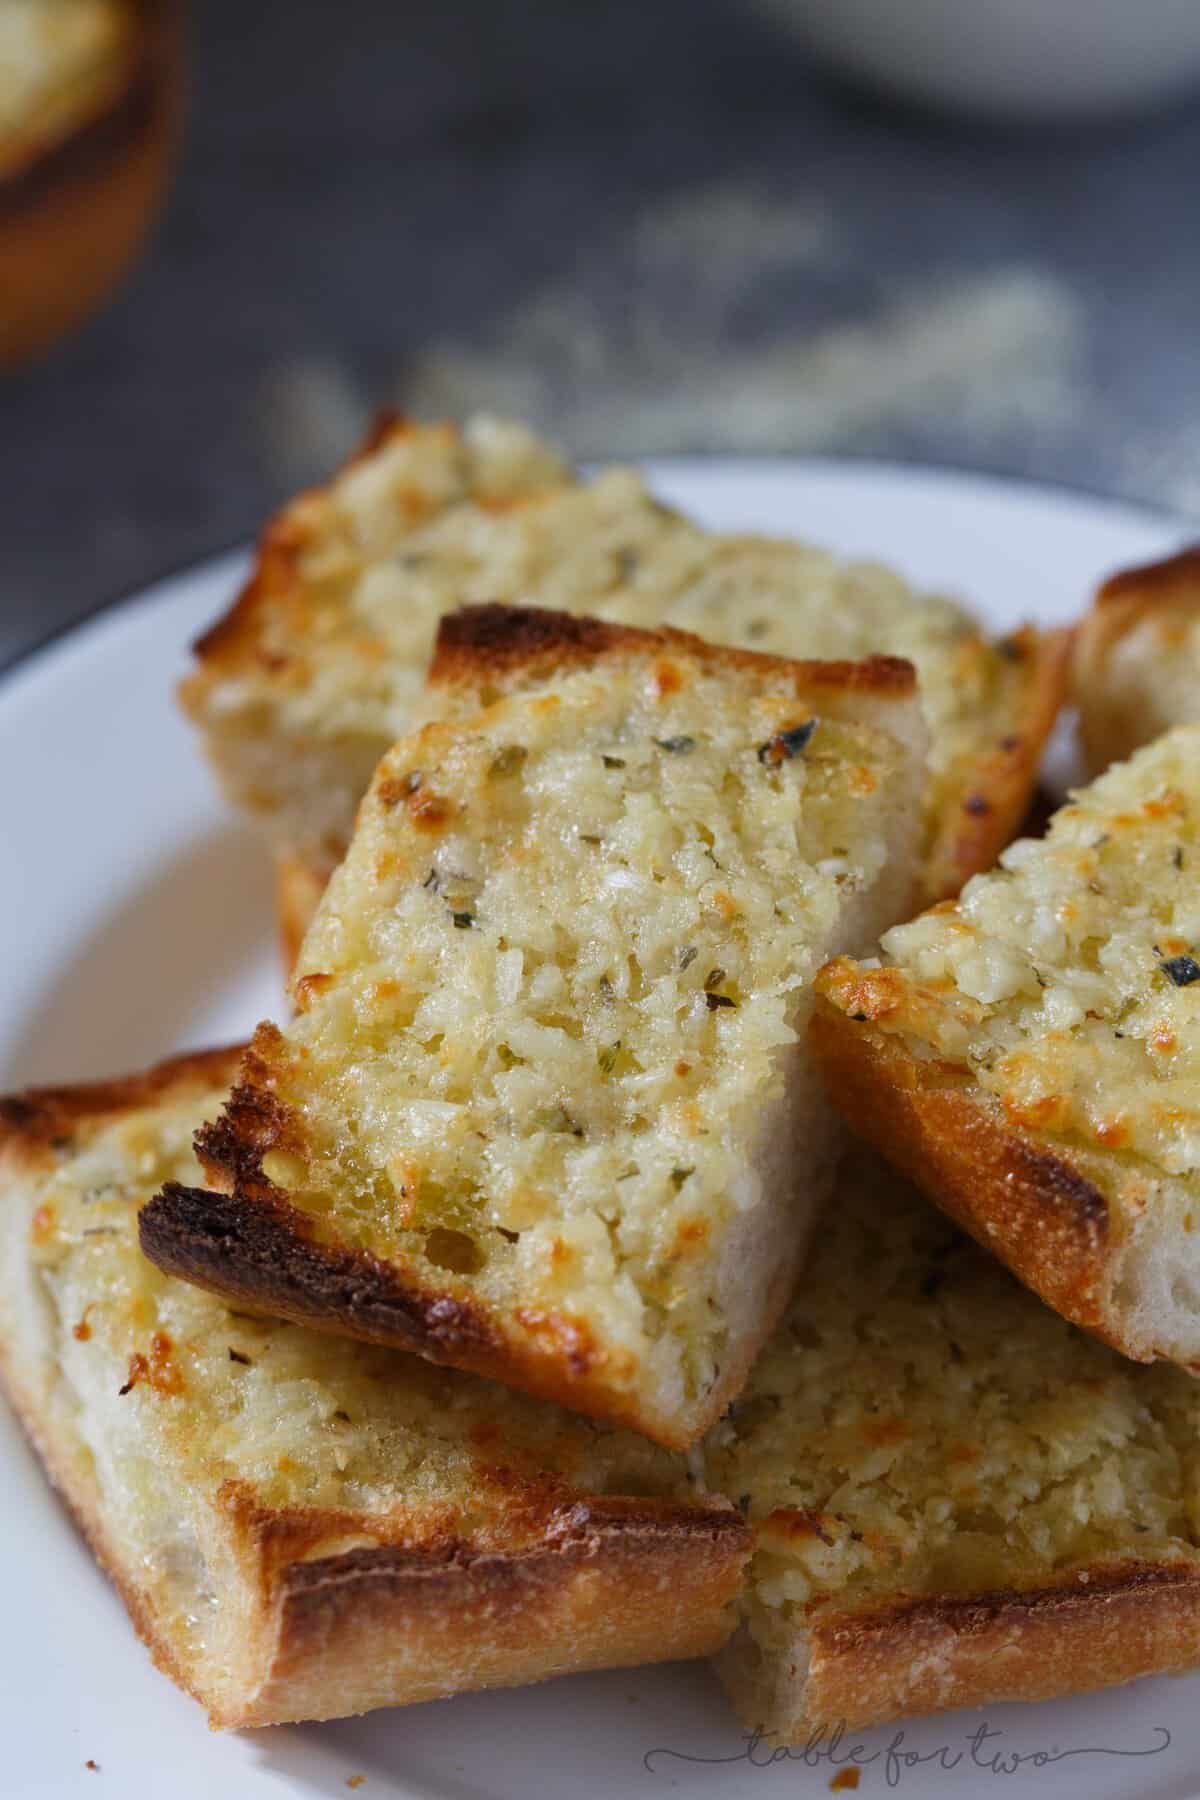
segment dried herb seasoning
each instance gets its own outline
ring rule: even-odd
[[[818,720],[814,718],[799,725],[782,730],[758,747],[757,758],[764,766],[775,767],[801,753],[810,741],[817,727]]]

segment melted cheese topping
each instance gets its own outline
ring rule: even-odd
[[[912,1049],[961,1061],[1017,1125],[1143,1158],[1168,1175],[1187,1178],[1200,1205],[1200,727],[1183,727],[1108,772],[1057,814],[1044,841],[1021,841],[1004,852],[997,871],[969,882],[957,904],[934,909],[884,937],[886,963],[877,969],[836,966],[825,979],[836,1003],[908,1038]]]
[[[134,1113],[98,1129],[86,1125],[60,1153],[58,1165],[28,1188],[22,1230],[54,1322],[53,1357],[82,1401],[77,1426],[87,1435],[109,1508],[125,1514],[124,1532],[143,1544],[150,1562],[176,1559],[182,1577],[194,1537],[169,1515],[182,1506],[211,1507],[225,1482],[244,1482],[265,1507],[334,1507],[367,1517],[401,1509],[485,1541],[538,1530],[513,1504],[524,1485],[595,1493],[684,1494],[688,1484],[680,1460],[629,1433],[606,1430],[488,1383],[399,1355],[232,1311],[216,1297],[158,1272],[137,1249],[137,1211],[168,1179],[198,1186],[202,1178],[189,1148],[194,1129],[219,1108],[223,1095],[215,1093]]]
[[[705,1443],[706,1475],[757,1523],[759,1542],[745,1604],[754,1635],[767,1651],[794,1651],[794,1634],[809,1605],[847,1607],[1034,1585],[1060,1572],[1110,1558],[1195,1559],[1200,1541],[1200,1384],[1178,1370],[1135,1366],[1051,1312],[881,1164],[862,1152],[846,1167],[816,1239],[816,1250],[788,1316],[753,1370],[746,1391]]]
[[[932,735],[929,827],[963,799],[964,761],[1009,733],[1024,674],[1019,662],[982,636],[969,614],[948,599],[918,594],[876,562],[845,565],[810,545],[706,532],[655,499],[636,472],[617,468],[579,485],[554,455],[521,427],[476,419],[461,436],[444,426],[404,430],[321,491],[306,496],[284,514],[282,533],[295,555],[286,602],[258,611],[253,642],[242,645],[242,663],[192,678],[189,703],[214,731],[244,736],[241,767],[230,773],[241,800],[266,814],[285,805],[281,785],[297,779],[294,758],[270,767],[250,746],[269,727],[263,697],[273,697],[273,730],[306,745],[315,734],[344,744],[366,734],[374,761],[413,720],[438,618],[458,606],[492,601],[539,605],[641,625],[666,622],[719,642],[798,658],[855,659],[884,650],[915,664]],[[313,787],[332,786],[328,772],[307,787],[283,830],[297,839],[312,827]]]
[[[577,1319],[632,1367],[665,1335],[686,1350],[695,1384],[713,1381],[726,1321],[715,1298],[726,1231],[763,1198],[755,1169],[784,1089],[784,1054],[799,1044],[823,947],[846,936],[845,914],[884,875],[898,817],[912,816],[912,768],[898,742],[874,729],[812,716],[790,668],[744,671],[640,651],[564,675],[551,691],[501,699],[470,725],[433,724],[388,752],[364,804],[350,854],[333,881],[302,953],[296,990],[302,1010],[270,1057],[275,1091],[302,1114],[308,1165],[268,1158],[267,1170],[305,1210],[336,1220],[337,1233],[382,1255],[423,1259],[439,1284],[459,1282],[513,1315],[544,1308]]]

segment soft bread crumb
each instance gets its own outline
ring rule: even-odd
[[[1200,862],[1200,725],[1171,732],[1072,797],[1040,841],[1021,840],[1004,853],[997,871],[969,882],[957,904],[932,910],[886,935],[881,966],[837,962],[819,978],[830,1007],[912,1059],[915,1079],[936,1080],[938,1064],[970,1076],[969,1098],[1001,1128],[1075,1172],[1079,1206],[1090,1215],[1101,1264],[1093,1312],[1075,1312],[1134,1356],[1200,1360]],[[1020,1244],[1001,1250],[1041,1292],[1054,1271],[1023,1260]],[[985,1231],[1002,1201],[989,1199],[977,1225]],[[957,1189],[950,1178],[939,1196],[953,1206]],[[1049,1163],[1045,1180],[1064,1184]]]
[[[698,1501],[683,1462],[632,1434],[609,1431],[470,1377],[246,1313],[158,1272],[138,1251],[138,1211],[162,1180],[199,1181],[190,1141],[198,1122],[216,1109],[236,1068],[236,1054],[213,1055],[124,1086],[0,1103],[0,1186],[7,1217],[0,1243],[0,1358],[8,1391],[162,1666],[203,1701],[216,1723],[245,1725],[331,1715],[660,1654],[696,1654],[719,1639],[739,1560],[736,1527],[727,1552],[713,1540],[730,1516]],[[324,1569],[330,1577],[311,1638],[305,1630],[307,1595]],[[682,1599],[664,1610],[661,1588],[668,1580]],[[380,1560],[383,1588],[371,1586],[372,1559]],[[571,1560],[576,1535],[583,1551],[579,1577]],[[364,1563],[357,1587],[345,1559]],[[35,1226],[49,1212],[55,1223],[50,1235]]]
[[[933,780],[926,800],[926,893],[936,898],[988,863],[1019,822],[1061,684],[1054,659],[1044,664],[1034,633],[991,643],[963,607],[943,597],[918,593],[878,562],[842,563],[818,547],[757,536],[709,533],[658,501],[633,469],[610,468],[584,484],[536,436],[513,424],[477,417],[464,430],[402,423],[383,430],[343,475],[293,503],[267,530],[254,583],[235,609],[201,644],[199,665],[181,692],[235,801],[259,815],[280,853],[326,876],[345,850],[358,800],[379,757],[412,723],[438,619],[456,607],[484,602],[528,603],[640,625],[667,622],[714,640],[787,656],[855,659],[882,651],[909,658],[917,668],[930,731]],[[992,809],[987,819],[963,811],[972,796]]]
[[[1115,1565],[1200,1569],[1200,1519],[1195,1478],[1200,1437],[1200,1386],[1177,1369],[1141,1369],[1056,1316],[870,1153],[858,1151],[843,1171],[794,1302],[728,1417],[705,1439],[706,1476],[740,1505],[759,1533],[738,1636],[722,1663],[745,1722],[795,1741],[816,1725],[837,1723],[847,1697],[809,1669],[809,1634],[835,1638],[841,1621],[898,1609],[894,1642],[903,1651],[905,1609],[1008,1593],[1013,1596],[1065,1581],[1103,1585]],[[902,1693],[865,1661],[827,1680],[866,1680],[856,1704],[877,1721],[903,1712]],[[948,1707],[1023,1696],[999,1656],[979,1692],[949,1683],[939,1704]],[[1072,1691],[1073,1671],[1046,1661],[1047,1691]],[[948,1670],[955,1662],[954,1626],[942,1639]],[[1140,1672],[1114,1662],[1108,1680]]]
[[[780,1305],[833,1151],[803,1042],[811,977],[835,942],[868,943],[911,894],[921,775],[912,671],[901,665],[806,666],[713,650],[693,639],[493,609],[471,621],[484,636],[453,695],[456,722],[434,722],[388,751],[363,804],[353,844],[326,895],[297,967],[295,1020],[260,1032],[245,1078],[281,1119],[261,1172],[317,1225],[323,1240],[381,1258],[419,1287],[426,1303],[470,1304],[584,1410],[600,1405],[670,1443],[686,1443],[717,1413]],[[540,668],[545,632],[561,629],[576,660],[516,693],[525,660]],[[205,1154],[240,1182],[222,1126]],[[532,1377],[513,1363],[496,1370],[521,1385]],[[514,670],[506,662],[505,631],[521,649]],[[239,1133],[244,1112],[235,1096],[229,1127]]]

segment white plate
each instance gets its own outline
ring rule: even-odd
[[[255,839],[221,805],[170,695],[192,635],[225,606],[246,564],[233,555],[166,582],[35,656],[0,684],[0,941],[5,947],[0,1026],[0,1087],[124,1072],[184,1046],[235,1039],[280,1002],[267,870]],[[348,1778],[363,1774],[362,1798],[515,1796],[575,1800],[675,1793],[724,1800],[826,1794],[837,1767],[826,1760],[751,1761],[712,1678],[701,1665],[583,1677],[518,1692],[477,1696],[335,1724],[211,1736],[199,1709],[155,1672],[7,1415],[0,1414],[0,1595],[0,1794],[146,1800],[348,1795]],[[1171,548],[1182,528],[1124,506],[987,479],[861,464],[672,462],[651,471],[661,491],[710,523],[805,535],[847,553],[884,555],[918,583],[967,594],[997,625],[1072,618],[1098,576]],[[934,1759],[912,1764],[886,1757],[893,1731],[852,1734],[866,1756],[859,1793],[967,1800],[1012,1790],[1103,1800],[1136,1793],[1148,1800],[1187,1800],[1200,1792],[1199,1679],[1188,1677],[1060,1703],[940,1717],[904,1727],[900,1752]],[[1058,1758],[1024,1763],[1004,1781],[983,1767],[997,1754]],[[967,1736],[985,1723],[995,1733],[971,1751]]]

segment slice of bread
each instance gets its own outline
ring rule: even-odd
[[[224,1117],[198,1139],[216,1194],[168,1189],[142,1215],[142,1246],[164,1268],[298,1320],[402,1346],[686,1446],[723,1411],[786,1302],[834,1156],[835,1129],[804,1043],[813,974],[834,947],[868,945],[910,906],[919,839],[925,732],[911,665],[886,657],[858,664],[801,664],[537,609],[479,608],[447,621],[438,658],[438,707],[457,713],[394,745],[374,775],[348,856],[330,884],[297,966],[295,1020],[260,1028]]]
[[[202,639],[181,695],[233,800],[258,815],[278,852],[318,891],[346,849],[358,800],[386,748],[411,725],[439,617],[461,606],[493,601],[537,605],[643,626],[665,623],[780,656],[857,660],[877,652],[907,657],[917,667],[931,733],[932,781],[926,807],[923,894],[929,900],[955,891],[974,870],[988,866],[1020,825],[1065,680],[1066,638],[1025,631],[992,643],[960,605],[916,592],[878,563],[845,564],[805,544],[706,532],[656,500],[635,471],[613,468],[582,484],[548,448],[519,426],[478,419],[464,429],[384,421],[345,473],[287,506],[263,537],[253,578],[229,614]]]
[[[821,1728],[858,1727],[943,1709],[1047,1698],[1200,1664],[1200,1385],[1175,1368],[1139,1368],[1059,1318],[865,1150],[844,1167],[796,1298],[737,1404],[705,1443],[706,1475],[740,1502],[758,1532],[739,1629],[717,1662],[745,1724],[795,1744]]]
[[[128,1081],[22,1096],[0,1103],[0,1190],[2,1194],[0,1368],[9,1397],[161,1669],[200,1699],[216,1726],[246,1726],[339,1715],[578,1670],[709,1653],[725,1636],[749,1541],[745,1525],[725,1501],[695,1498],[682,1462],[629,1433],[609,1432],[471,1377],[235,1311],[199,1289],[160,1275],[137,1249],[137,1208],[165,1178],[196,1184],[190,1137],[237,1072],[236,1051],[186,1057]]]
[[[814,1041],[836,1100],[854,1126],[1058,1310],[1140,1361],[1162,1358],[1200,1369],[1200,1155],[1200,726],[1181,727],[1110,770],[1056,814],[1044,839],[1012,845],[997,870],[970,883],[961,897],[888,934],[882,965],[838,961],[821,973]]]
[[[1132,568],[1113,576],[1099,588],[1093,607],[1076,634],[1072,676],[1085,755],[1093,775],[1175,726],[1200,720],[1200,548],[1197,544],[1155,564]]]

